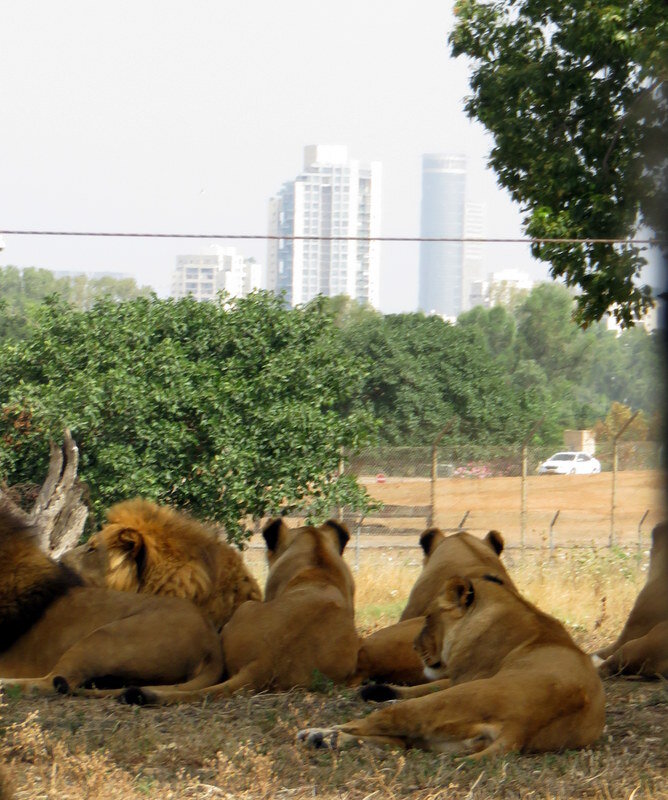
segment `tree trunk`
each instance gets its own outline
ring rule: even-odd
[[[68,429],[64,433],[64,443],[61,448],[51,443],[50,447],[51,453],[48,473],[29,516],[39,531],[38,541],[42,549],[56,560],[67,550],[76,545],[83,531],[88,514],[88,508],[82,500],[84,488],[77,476],[79,451]],[[15,505],[6,495],[3,501]]]

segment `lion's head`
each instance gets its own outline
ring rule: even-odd
[[[265,599],[270,600],[278,595],[299,576],[307,576],[311,579],[316,579],[319,572],[327,581],[337,586],[352,605],[354,592],[354,582],[350,571],[342,556],[350,536],[346,526],[335,520],[329,520],[320,526],[306,526],[290,529],[281,518],[270,521],[263,530],[263,535],[267,548],[267,558],[269,570],[265,591]]]
[[[87,584],[123,591],[168,595],[189,599],[199,605],[218,627],[224,624],[238,605],[247,600],[262,598],[259,586],[244,564],[240,552],[219,539],[217,531],[182,512],[141,499],[118,503],[107,511],[107,524],[84,544],[66,553],[61,560],[77,571]]]
[[[498,531],[492,530],[482,540],[464,531],[459,531],[448,535],[435,527],[425,531],[419,539],[424,555],[422,571],[412,589],[406,606],[401,616],[401,621],[424,615],[430,604],[441,592],[450,578],[457,576],[473,577],[485,574],[498,574],[511,586],[512,581],[500,559],[504,546],[503,536]]]
[[[448,580],[443,591],[432,602],[427,610],[424,626],[413,643],[424,665],[424,673],[430,680],[448,677],[453,683],[488,676],[496,672],[505,655],[522,642],[551,643],[575,647],[561,623],[538,609],[520,595],[512,583],[507,582],[504,576],[499,574],[487,574],[475,578],[456,576]]]

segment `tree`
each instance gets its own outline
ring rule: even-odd
[[[519,395],[501,364],[488,350],[483,333],[474,326],[452,326],[438,317],[419,314],[382,315],[369,313],[361,316],[344,328],[347,349],[366,364],[367,377],[364,382],[360,399],[381,422],[380,435],[382,443],[394,445],[423,445],[431,443],[446,421],[456,416],[459,420],[457,437],[482,444],[517,441],[531,395]]]
[[[489,160],[501,184],[523,208],[527,233],[534,238],[631,238],[645,223],[665,240],[666,156],[668,139],[666,83],[667,46],[665,2],[659,0],[457,0],[455,11],[458,21],[450,37],[453,55],[472,59],[471,94],[466,103],[467,113],[481,122],[495,137]],[[584,327],[610,310],[624,326],[630,326],[652,304],[650,287],[637,284],[645,260],[639,247],[603,243],[569,244],[544,243],[532,245],[533,255],[550,263],[553,277],[561,276],[569,286],[580,287],[575,316]]]
[[[39,305],[50,295],[56,294],[64,300],[82,308],[91,308],[95,301],[104,297],[110,298],[120,302],[142,296],[147,297],[153,293],[150,287],[138,287],[133,278],[123,278],[119,279],[108,276],[93,278],[83,275],[57,277],[54,273],[46,269],[28,268],[22,269],[12,266],[0,268],[0,291],[2,316],[0,316],[0,341],[6,338],[25,339],[30,335],[31,319]]]
[[[610,440],[628,423],[634,412],[630,407],[617,402],[613,402],[607,415],[604,420],[599,420],[594,427],[596,438],[602,441]],[[622,434],[621,439],[636,441],[643,441],[648,437],[649,425],[644,414],[640,410],[637,415]]]
[[[25,342],[0,345],[0,475],[10,483],[39,480],[45,472],[49,438],[58,441],[67,425],[80,448],[79,474],[89,487],[95,510],[100,512],[115,501],[137,495],[190,508],[195,514],[224,522],[231,537],[243,538],[245,520],[307,506],[320,517],[341,504],[364,508],[366,495],[350,476],[337,477],[341,446],[356,450],[373,428],[371,416],[359,409],[343,415],[341,411],[360,390],[364,369],[345,351],[339,330],[318,302],[304,309],[285,309],[280,298],[260,293],[239,301],[222,297],[218,303],[197,303],[189,297],[179,301],[141,298],[123,303],[101,300],[88,312],[49,299],[35,317],[35,335]]]

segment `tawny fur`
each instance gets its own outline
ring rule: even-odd
[[[514,587],[505,585],[497,576],[478,578],[453,577],[427,611],[424,625],[415,643],[426,664],[444,675],[440,682],[419,687],[381,687],[383,699],[409,698],[353,721],[327,729],[311,728],[299,732],[297,739],[315,747],[337,747],[368,742],[443,752],[457,751],[472,753],[475,758],[513,751],[536,752],[576,748],[592,744],[601,734],[606,716],[602,683],[589,658],[577,647],[561,624],[522,598]]]
[[[78,575],[65,565],[51,560],[39,547],[27,519],[5,504],[0,503],[0,683],[13,685],[25,691],[49,692],[74,690],[91,682],[134,683],[138,681],[173,684],[183,682],[190,686],[208,685],[222,674],[223,666],[220,639],[213,627],[193,604],[181,599],[132,594],[83,585]]]
[[[139,498],[113,505],[107,513],[107,524],[86,543],[65,555],[63,561],[78,571],[89,585],[97,585],[118,590],[184,598],[193,601],[219,630],[228,621],[237,607],[247,600],[260,600],[260,587],[245,565],[241,554],[236,548],[220,540],[217,530],[200,522],[183,512]]]
[[[412,589],[405,608],[398,623],[381,629],[363,639],[360,646],[357,669],[353,683],[358,684],[369,678],[393,683],[412,684],[424,683],[425,679],[422,663],[415,650],[413,644],[424,623],[424,615],[428,607],[441,592],[449,579],[457,575],[472,577],[493,574],[502,578],[507,585],[514,585],[499,557],[504,547],[503,536],[497,531],[490,531],[482,540],[464,531],[448,535],[436,528],[430,528],[421,535],[420,542],[424,555],[423,568]]]
[[[354,580],[341,554],[350,535],[344,526],[332,520],[318,527],[308,526],[291,530],[280,520],[274,520],[265,527],[263,533],[267,547],[268,572],[264,602],[248,602],[241,606],[223,630],[222,638],[227,670],[227,681],[195,692],[149,687],[128,691],[123,695],[127,702],[165,704],[228,696],[240,690],[283,690],[298,686],[308,686],[325,678],[337,684],[346,681],[355,669],[359,642],[354,623]]]
[[[603,676],[622,674],[668,678],[668,521],[655,526],[652,532],[652,543],[647,581],[638,596],[623,628],[616,641],[595,655],[604,662],[599,664],[599,673]]]

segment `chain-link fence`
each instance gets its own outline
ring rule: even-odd
[[[560,547],[632,546],[641,549],[647,547],[652,526],[663,518],[663,479],[658,442],[617,442],[617,467],[614,471],[613,443],[597,443],[596,459],[602,464],[600,474],[538,475],[538,466],[559,448],[526,447],[524,468],[522,447],[504,448],[448,444],[447,440],[436,447],[374,447],[345,458],[345,471],[352,472],[380,507],[364,515],[343,513],[359,547],[416,548],[420,533],[431,524],[450,531],[462,527],[479,534],[495,528],[503,533],[508,547],[545,548],[548,552]]]

